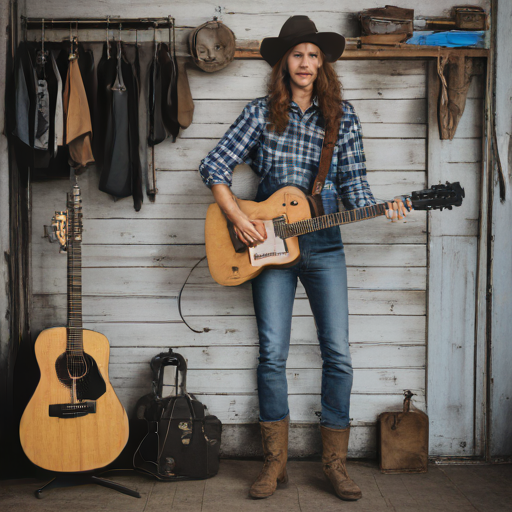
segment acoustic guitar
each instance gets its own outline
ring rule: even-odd
[[[296,187],[289,186],[280,189],[264,202],[237,200],[240,209],[252,219],[264,221],[267,233],[267,240],[255,248],[248,248],[236,240],[232,227],[217,204],[210,205],[207,212],[205,224],[205,239],[207,260],[211,275],[216,282],[225,286],[234,286],[239,285],[257,276],[267,266],[289,266],[296,262],[300,255],[298,236],[331,227],[374,218],[386,214],[387,202],[316,217],[312,217],[309,203],[305,194]],[[413,192],[408,196],[414,209],[420,210],[447,209],[461,205],[465,192],[458,182],[444,185],[434,185],[430,189]]]
[[[41,332],[35,343],[35,353],[41,375],[38,385],[23,414],[20,425],[20,438],[23,449],[28,458],[39,467],[56,472],[79,472],[92,470],[106,466],[120,454],[128,439],[129,429],[127,416],[109,381],[108,373],[109,355],[109,344],[106,337],[96,332],[82,328],[81,261],[82,225],[81,197],[79,185],[74,185],[67,212],[56,212],[52,225],[54,229],[52,234],[67,252],[68,282],[67,288],[68,326],[51,328]]]

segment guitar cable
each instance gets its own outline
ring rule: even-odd
[[[183,322],[189,329],[195,333],[200,333],[207,332],[207,329],[203,328],[202,330],[197,330],[192,328],[187,322],[183,316],[181,306],[181,301],[182,293],[193,271],[200,263],[206,259],[206,256],[204,256],[192,267],[187,277],[180,290],[178,297],[178,309],[180,317]]]
[[[208,331],[208,329],[204,328],[201,330],[197,330],[191,327],[187,322],[184,317],[182,313],[181,304],[181,299],[183,291],[192,273],[199,264],[207,258],[204,256],[192,267],[187,277],[180,290],[178,297],[178,309],[180,317],[183,322],[192,332],[197,333],[203,333]],[[403,202],[407,210],[410,212],[411,208],[408,206],[406,201]],[[376,199],[376,201],[384,203],[389,202],[381,199]],[[402,196],[396,196],[399,197],[404,197]]]

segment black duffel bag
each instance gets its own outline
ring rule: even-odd
[[[153,392],[140,398],[136,406],[136,415],[139,420],[147,420],[148,432],[138,447],[133,458],[133,465],[137,469],[153,475],[161,480],[204,479],[216,475],[218,471],[222,424],[216,416],[209,415],[206,407],[191,394],[186,392],[186,376],[187,366],[184,358],[170,349],[168,353],[161,353],[152,359],[151,364],[153,375]],[[176,396],[162,396],[164,380],[164,370],[166,366],[176,366],[175,382]]]

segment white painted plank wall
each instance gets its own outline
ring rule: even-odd
[[[512,116],[510,99],[512,95],[512,90],[509,77],[512,70],[512,47],[510,42],[508,21],[512,18],[512,3],[501,0],[498,3],[497,27],[496,81],[495,85],[496,103],[496,130],[497,142],[506,185],[506,201],[500,201],[496,166],[493,166],[494,173],[493,177],[492,232],[493,239],[492,252],[492,310],[491,329],[492,335],[490,361],[491,373],[490,378],[490,435],[489,452],[491,457],[498,460],[510,460],[512,456],[512,440],[510,434],[510,420],[512,416],[512,382],[510,378],[510,363],[512,356],[512,346],[510,342],[512,331],[512,322],[510,322],[512,277],[512,244],[510,234],[512,214],[511,184],[512,172]]]
[[[196,392],[227,425],[257,421],[255,382],[257,337],[248,284],[235,288],[222,288],[211,280],[204,264],[195,270],[183,294],[183,312],[194,328],[206,328],[203,334],[192,333],[178,319],[176,296],[189,270],[204,253],[203,219],[211,196],[197,175],[199,160],[211,149],[248,100],[264,94],[267,66],[261,61],[236,61],[222,72],[209,75],[192,69],[189,76],[196,109],[193,125],[173,144],[167,141],[156,148],[158,194],[155,203],[145,202],[140,213],[134,213],[129,198],[115,203],[96,189],[97,177],[93,169],[80,179],[84,198],[84,326],[106,334],[112,346],[111,380],[129,412],[138,397],[149,390],[148,362],[151,356],[170,346],[178,348],[190,361],[189,391]],[[349,268],[351,344],[356,368],[352,412],[354,431],[351,454],[367,454],[374,450],[373,429],[378,412],[400,407],[402,390],[411,387],[418,396],[417,406],[425,408],[426,264],[427,223],[425,213],[413,212],[404,224],[390,225],[383,218],[342,228]],[[345,97],[352,101],[361,118],[369,172],[368,178],[376,197],[387,198],[426,186],[427,147],[426,63],[417,61],[338,62],[337,69],[345,86]],[[94,1],[81,4],[52,0],[43,3],[27,0],[28,16],[101,16],[122,13],[125,17],[175,15],[178,24],[194,27],[218,14],[240,39],[254,39],[276,34],[289,13],[311,15],[320,30],[334,30],[357,35],[353,14],[359,6],[347,1],[338,2],[335,14],[330,0],[317,1],[312,12],[310,1],[273,3],[240,1],[221,7],[209,2],[140,3],[132,1]],[[64,209],[67,182],[33,183],[33,306],[32,331],[65,323],[65,257],[39,236],[55,210]],[[314,325],[303,288],[299,286],[294,314],[289,368],[292,417],[293,422],[316,422],[314,412],[318,410],[320,364]],[[479,89],[472,88],[466,112],[458,131],[459,148],[473,163],[479,160],[473,137],[478,136]],[[257,183],[244,168],[236,171],[234,189],[240,197],[252,197]],[[404,2],[422,15],[441,15],[446,6],[442,1],[428,2]],[[228,447],[230,452],[243,454],[243,447]],[[381,2],[370,0],[364,7],[381,6]]]
[[[25,0],[27,16],[36,17],[104,17],[108,16],[137,17],[161,17],[174,16],[178,26],[185,27],[179,31],[178,40],[185,46],[188,28],[193,28],[216,16],[231,28],[239,40],[258,40],[265,37],[277,35],[282,25],[290,15],[301,14],[310,16],[315,22],[319,30],[340,32],[348,37],[361,35],[357,20],[357,14],[362,9],[384,6],[381,0],[367,0],[362,4],[346,0],[317,0],[313,3],[309,0],[283,0],[279,2],[272,0],[261,0],[257,2],[250,0],[231,0],[220,5],[210,0],[177,0],[171,3],[158,0],[152,0],[142,3],[137,0],[90,0],[80,3],[63,0],[47,0],[43,3],[36,0]],[[399,6],[414,9],[416,16],[446,16],[457,2],[441,0],[431,0],[427,2],[420,0],[403,0]],[[473,0],[471,4],[483,6],[489,12],[490,0]],[[161,38],[167,38],[167,32],[163,31]],[[87,39],[87,33],[82,38]],[[104,38],[101,32],[99,37]]]
[[[0,228],[0,254],[4,255],[0,264],[0,370],[2,374],[0,382],[0,402],[6,411],[12,411],[11,399],[7,397],[12,392],[11,373],[8,368],[13,362],[12,354],[15,346],[10,326],[12,289],[19,284],[12,282],[13,266],[17,267],[19,262],[15,260],[10,249],[11,240],[10,229],[11,223],[10,185],[8,141],[4,131],[5,104],[0,105],[0,217],[2,221]],[[8,24],[10,19],[10,2],[4,0],[0,1],[0,24],[4,36],[0,41],[0,66],[2,70],[7,70],[7,57],[11,50],[7,36],[9,32]],[[0,421],[0,430],[11,433],[11,427],[7,418],[9,413],[5,413]],[[0,96],[5,98],[5,82],[3,79],[0,85]]]
[[[140,213],[135,213],[128,199],[113,203],[109,197],[97,191],[94,170],[80,179],[84,198],[83,292],[85,326],[107,334],[112,345],[111,380],[125,406],[130,410],[138,397],[149,390],[150,375],[147,360],[166,346],[178,347],[190,362],[188,385],[225,423],[237,424],[258,421],[255,370],[257,362],[257,337],[249,284],[234,288],[222,288],[211,280],[205,262],[193,272],[183,296],[183,313],[195,328],[208,328],[208,333],[194,334],[179,323],[176,296],[191,267],[204,255],[203,220],[211,196],[194,169],[251,96],[242,101],[219,97],[196,101],[205,107],[198,117],[198,126],[222,126],[216,133],[203,132],[157,147],[159,193],[155,203],[145,202]],[[391,225],[382,219],[343,228],[349,267],[352,349],[356,373],[353,395],[353,425],[365,429],[374,424],[379,412],[400,406],[403,389],[412,388],[418,395],[418,406],[424,407],[425,355],[426,215],[416,211],[405,224]],[[425,63],[392,62],[390,66],[378,65],[382,85],[388,79],[413,77],[414,84],[420,84],[412,99],[384,99],[353,89],[344,94],[354,102],[363,120],[363,131],[376,134],[365,138],[370,183],[376,196],[385,198],[425,187]],[[299,285],[294,313],[291,356],[288,365],[293,422],[317,422],[321,365],[314,324],[304,290]],[[65,257],[39,236],[41,227],[34,223],[33,246],[34,329],[65,323]],[[63,208],[67,181],[33,184],[33,219],[49,219],[55,209]],[[259,61],[238,61],[233,66],[263,85],[266,71]],[[251,197],[256,183],[244,168],[235,174],[235,187],[241,196]],[[338,65],[341,77],[368,73],[375,63],[349,62]],[[193,95],[208,88],[208,76],[191,73]],[[416,138],[402,139],[403,134],[413,132]],[[227,116],[224,107],[236,102]],[[354,454],[365,447],[354,446]],[[229,81],[229,74],[224,71],[224,80]],[[360,95],[373,98],[357,100]],[[223,124],[214,124],[220,116]]]
[[[429,185],[451,181],[459,181],[467,193],[462,206],[441,216],[433,212],[429,217],[429,272],[428,287],[429,291],[428,310],[428,410],[430,418],[430,455],[451,456],[484,456],[482,433],[475,430],[475,425],[482,422],[483,407],[476,399],[482,395],[482,381],[476,377],[477,371],[484,372],[483,367],[477,368],[477,351],[486,341],[477,335],[475,320],[477,295],[483,291],[477,288],[477,259],[479,239],[480,199],[480,184],[482,168],[482,144],[483,94],[484,80],[482,76],[474,77],[470,89],[474,104],[473,118],[463,116],[462,123],[475,122],[475,131],[458,131],[453,141],[439,140],[436,108],[439,82],[433,62],[429,70],[429,142],[428,146],[429,174]]]

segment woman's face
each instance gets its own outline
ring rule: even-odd
[[[319,47],[311,43],[301,43],[293,48],[287,59],[287,69],[290,75],[291,85],[304,90],[312,89],[314,83],[318,75],[318,71],[322,64],[322,60]]]

